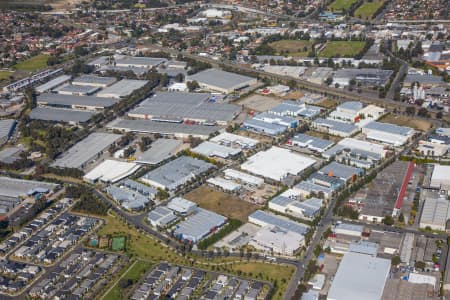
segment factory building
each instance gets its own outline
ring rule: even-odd
[[[215,91],[222,93],[227,94],[237,91],[246,87],[252,86],[257,84],[257,79],[250,77],[234,73],[232,73],[216,69],[208,69],[187,77],[186,81],[196,81],[202,89],[210,90]]]

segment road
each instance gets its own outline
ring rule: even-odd
[[[396,90],[400,90],[400,84],[402,80],[407,73],[408,69],[408,63],[405,61],[393,55],[389,48],[388,47],[388,43],[385,42],[384,45],[385,52],[386,52],[388,56],[395,60],[400,64],[400,68],[391,84],[390,89],[387,93],[386,98],[390,99],[394,99],[395,94]]]

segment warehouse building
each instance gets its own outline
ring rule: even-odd
[[[334,144],[332,141],[323,139],[316,137],[311,136],[304,134],[297,134],[292,138],[288,141],[288,145],[294,146],[302,148],[306,148],[310,150],[315,152],[322,153],[328,149]]]
[[[389,259],[379,258],[364,254],[349,252],[344,255],[330,288],[327,298],[329,300],[378,300],[382,298],[383,291],[390,272],[391,262]]]
[[[338,178],[345,182],[353,181],[355,177],[363,175],[363,171],[361,168],[345,165],[334,161],[319,170],[318,173]]]
[[[142,68],[151,69],[151,68],[159,66],[167,62],[167,58],[142,57],[128,56],[127,56],[115,56],[114,58],[115,66],[120,67],[127,67]]]
[[[179,140],[172,139],[168,139],[160,138],[152,143],[149,149],[145,151],[136,159],[136,163],[154,165],[156,165],[175,155],[181,148],[183,142]]]
[[[341,121],[346,122],[351,122],[353,123],[357,121],[359,117],[359,112],[363,109],[363,105],[361,102],[353,101],[349,101],[341,104],[337,106],[335,110],[330,113],[329,118],[332,119]]]
[[[146,183],[157,188],[166,189],[172,191],[187,183],[192,179],[206,172],[215,166],[201,160],[186,156],[182,156],[156,169],[149,172],[142,177],[141,180]]]
[[[15,198],[25,197],[29,195],[33,195],[37,191],[44,191],[47,193],[55,189],[58,185],[56,184],[38,181],[28,180],[6,177],[0,177],[0,197]]]
[[[219,92],[227,94],[237,91],[246,87],[252,86],[257,84],[257,80],[258,79],[234,73],[227,72],[217,69],[208,69],[187,77],[186,81],[196,81],[201,88],[205,89]]]
[[[288,128],[296,128],[298,125],[298,120],[292,117],[286,116],[281,116],[266,112],[262,112],[254,116],[253,119],[261,121],[272,124],[276,124],[284,126]]]
[[[257,133],[266,134],[271,136],[275,136],[281,134],[287,130],[286,126],[273,123],[270,123],[259,120],[258,120],[254,118],[250,119],[247,119],[243,124],[243,128]]]
[[[420,140],[416,149],[422,156],[440,157],[445,155],[448,151],[450,145],[446,144],[439,143],[421,140]]]
[[[430,184],[430,187],[435,189],[446,190],[444,191],[450,192],[450,166],[446,165],[444,165],[434,164],[434,166]]]
[[[314,198],[310,198],[303,201],[299,201],[282,195],[279,195],[271,200],[268,204],[269,209],[281,213],[291,215],[298,218],[313,219],[319,214],[323,203],[323,199]]]
[[[106,192],[125,209],[131,211],[139,211],[145,208],[151,202],[148,197],[136,192],[123,187],[120,187],[116,185],[111,185],[106,188]]]
[[[43,93],[37,97],[37,104],[41,106],[46,106],[60,108],[76,109],[81,110],[96,111],[100,111],[106,108],[113,106],[119,100],[111,98],[103,98],[92,96],[78,96],[57,94],[47,93]]]
[[[321,132],[324,132],[333,135],[343,137],[348,137],[355,134],[359,131],[359,128],[353,124],[348,123],[329,119],[318,118],[311,123],[312,127]]]
[[[123,79],[118,82],[113,84],[114,85],[109,86],[97,93],[97,97],[106,98],[110,98],[117,99],[124,98],[130,95],[135,91],[145,86],[149,82],[146,80]]]
[[[88,96],[93,94],[99,90],[101,88],[94,86],[87,86],[75,85],[67,84],[52,90],[55,92],[61,95],[83,96]]]
[[[164,206],[159,206],[149,212],[147,218],[151,225],[155,227],[165,227],[174,222],[179,218],[173,213],[173,211]]]
[[[268,112],[277,115],[281,116],[302,117],[308,119],[314,118],[316,116],[321,113],[321,108],[319,107],[308,105],[304,103],[289,100],[284,102],[269,110]]]
[[[403,87],[406,87],[411,88],[414,84],[418,82],[422,88],[428,88],[440,86],[444,83],[442,78],[443,77],[434,75],[426,74],[407,74],[403,81]]]
[[[67,109],[62,109],[50,107],[35,107],[31,112],[29,117],[33,120],[39,120],[55,122],[60,122],[72,124],[74,125],[87,123],[91,118],[95,114],[90,111],[83,111]]]
[[[210,139],[210,141],[220,145],[222,145],[234,148],[247,149],[251,149],[255,148],[259,141],[254,139],[234,134],[226,132],[224,132]]]
[[[106,183],[115,183],[131,175],[137,171],[141,166],[135,163],[118,161],[112,160],[105,160],[85,175],[83,178],[86,181],[92,183],[99,181]]]
[[[333,85],[337,83],[340,87],[348,86],[352,80],[355,80],[356,82],[366,86],[385,86],[389,80],[394,71],[390,70],[384,70],[373,68],[361,68],[357,69],[340,69],[336,71],[333,77]]]
[[[287,231],[291,231],[301,235],[305,235],[309,231],[310,227],[304,224],[292,221],[290,219],[270,213],[260,210],[258,210],[249,215],[248,220],[249,222],[257,225],[261,227],[272,226],[276,226]]]
[[[121,136],[117,134],[101,133],[91,133],[91,134],[70,148],[59,157],[55,161],[51,166],[55,167],[66,168],[82,168],[86,167],[87,163],[92,160],[100,156],[109,146],[117,141]]]
[[[95,87],[104,88],[111,85],[116,82],[116,78],[112,77],[102,77],[94,75],[86,74],[78,77],[73,80],[72,83],[73,85],[82,86],[91,86]]]
[[[201,208],[197,208],[195,212],[189,216],[183,221],[177,224],[173,234],[177,239],[188,241],[192,243],[196,243],[210,234],[215,232],[226,223],[227,219],[224,217],[218,214]]]
[[[234,157],[241,153],[240,149],[233,148],[226,146],[220,145],[209,141],[205,141],[196,147],[192,149],[193,152],[207,157],[217,157],[225,159]]]
[[[14,132],[17,122],[13,119],[2,119],[4,120],[0,120],[0,145],[5,143],[6,142],[7,142]]]
[[[241,107],[233,104],[221,103],[215,103],[209,102],[211,95],[204,93],[160,92],[154,96],[145,100],[137,107],[128,113],[128,116],[133,118],[150,119],[157,121],[179,123],[184,122],[188,123],[205,124],[209,125],[214,124],[226,125],[236,117],[241,111]]]
[[[307,181],[302,181],[293,187],[293,191],[294,190],[299,193],[302,197],[309,197],[313,196],[325,199],[329,199],[333,194],[334,190],[331,188],[311,182]]]
[[[35,89],[37,93],[43,93],[48,92],[57,87],[69,81],[70,81],[71,77],[70,75],[61,75],[49,81],[48,82],[37,87]]]
[[[449,218],[450,208],[450,203],[447,199],[443,198],[431,197],[427,197],[425,200],[422,211],[420,222],[420,228],[424,229],[428,227],[433,230],[446,231],[446,224]]]
[[[208,139],[210,135],[219,131],[222,128],[217,126],[192,125],[177,123],[158,122],[150,120],[132,120],[117,118],[108,124],[107,128],[114,130],[114,129],[126,132],[132,132],[152,134],[160,134],[167,137],[173,137],[187,139],[191,136],[202,139]]]
[[[324,174],[318,173],[317,172],[313,174],[307,179],[307,181],[317,185],[320,185],[325,187],[330,188],[334,191],[336,191],[343,187],[345,183],[345,181],[344,181],[339,178],[331,176],[326,175],[328,174]]]
[[[332,227],[333,234],[340,235],[356,237],[361,237],[364,229],[362,225],[353,224],[347,223],[337,223],[336,225]]]
[[[383,123],[374,121],[367,124],[362,128],[362,132],[366,135],[367,139],[372,140],[379,142],[397,147],[401,146],[407,143],[411,139],[415,132],[412,128],[386,123]]]
[[[159,191],[155,189],[143,184],[133,180],[129,179],[125,179],[119,183],[119,186],[127,189],[141,194],[152,199],[153,199],[157,196],[158,192]]]
[[[276,147],[274,146],[267,150],[259,152],[252,156],[245,162],[241,166],[242,169],[251,173],[265,177],[277,181],[282,181],[289,175],[297,176],[305,170],[315,164],[316,160],[309,157],[297,154],[287,149]]]
[[[225,179],[221,177],[212,177],[214,178],[210,178],[206,181],[209,185],[217,187],[221,189],[226,192],[238,192],[242,187],[241,185],[236,183],[233,181]]]
[[[179,197],[176,197],[172,199],[167,203],[167,208],[168,208],[173,211],[178,215],[185,216],[192,214],[196,209],[197,208],[197,204],[193,202],[183,198]]]
[[[261,178],[245,173],[232,169],[226,169],[225,168],[224,173],[226,179],[231,179],[246,185],[254,187],[260,187],[264,184],[264,180]]]
[[[305,243],[303,235],[295,232],[291,231],[275,226],[265,226],[256,232],[256,233],[251,239],[248,244],[256,249],[270,254],[285,255],[292,256],[299,251],[300,248],[304,246]]]

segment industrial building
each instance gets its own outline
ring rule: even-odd
[[[72,85],[83,86],[93,86],[95,87],[104,88],[111,85],[116,82],[116,78],[112,77],[102,77],[94,75],[89,74],[85,74],[76,78],[72,81]]]
[[[217,126],[192,125],[175,123],[160,122],[149,120],[132,120],[117,118],[108,124],[107,128],[114,130],[115,129],[127,132],[132,132],[152,134],[160,134],[164,136],[188,139],[190,136],[202,139],[207,139],[212,134],[218,132],[221,128]]]
[[[135,108],[128,113],[128,116],[133,118],[148,119],[156,121],[175,123],[183,123],[181,122],[200,124],[205,124],[209,125],[214,124],[226,125],[236,117],[241,111],[241,107],[233,104],[221,103],[214,103],[209,101],[211,96],[210,94],[202,93],[161,92],[147,99],[142,102]]]
[[[330,119],[318,118],[311,122],[311,126],[318,131],[341,137],[348,137],[355,134],[360,130],[357,126],[353,124],[334,120]]]
[[[185,220],[177,224],[173,234],[176,238],[194,243],[196,243],[210,234],[213,233],[225,224],[228,219],[218,214],[201,208],[197,208],[195,212],[187,217]]]
[[[425,201],[423,205],[422,214],[420,220],[419,226],[424,229],[428,227],[433,230],[446,231],[446,224],[449,218],[450,202],[446,199],[442,197],[426,197]]]
[[[183,142],[179,140],[171,139],[160,138],[153,142],[148,150],[144,151],[135,161],[137,163],[143,164],[156,165],[173,156],[181,149]]]
[[[300,248],[304,246],[305,243],[303,235],[293,231],[288,230],[275,226],[265,226],[256,232],[256,233],[251,239],[248,244],[258,250],[271,254],[286,255],[291,256],[298,252]]]
[[[94,111],[100,111],[106,108],[113,106],[119,100],[111,98],[103,98],[92,96],[79,96],[67,95],[48,93],[44,93],[36,97],[37,104],[41,106],[47,106],[59,108],[63,108],[83,110]]]
[[[225,168],[224,173],[226,179],[232,179],[243,184],[256,187],[260,187],[264,184],[264,180],[261,178],[245,173],[232,169],[226,169]]]
[[[28,180],[6,177],[0,177],[0,197],[15,198],[19,198],[24,197],[35,194],[37,192],[42,192],[47,193],[55,189],[58,185],[56,184],[38,181]]]
[[[114,62],[115,66],[120,67],[127,67],[142,68],[151,69],[151,68],[159,66],[167,62],[166,58],[145,57],[125,56],[120,56],[116,55],[118,56],[114,56]]]
[[[55,167],[66,168],[82,168],[86,167],[87,163],[92,160],[100,156],[103,152],[106,149],[112,144],[116,142],[121,136],[117,134],[101,133],[91,133],[91,134],[70,148],[59,157],[55,161],[51,166]]]
[[[37,93],[43,93],[48,92],[57,87],[69,81],[70,81],[71,77],[70,75],[61,75],[49,81],[48,82],[36,87],[35,89]]]
[[[175,214],[182,216],[186,216],[192,214],[197,208],[197,204],[193,202],[183,198],[179,197],[176,197],[172,199],[167,203],[167,208],[171,209],[170,210],[174,211]]]
[[[210,141],[220,145],[222,145],[234,148],[247,149],[253,149],[259,142],[260,141],[254,139],[234,134],[226,132],[224,132],[210,139]]]
[[[341,235],[357,237],[361,237],[364,229],[362,225],[352,224],[348,223],[344,223],[340,222],[342,223],[338,223],[334,226],[332,228],[333,233],[337,235]]]
[[[215,166],[201,160],[186,156],[181,156],[156,169],[149,172],[142,177],[141,180],[146,183],[157,188],[166,189],[172,191],[187,183],[192,179],[206,172]]]
[[[88,96],[93,94],[99,90],[101,88],[94,86],[89,86],[75,85],[67,84],[56,88],[51,91],[55,92],[61,95],[83,96]]]
[[[259,120],[253,118],[251,119],[247,119],[243,124],[243,128],[247,130],[253,131],[259,133],[266,134],[271,136],[275,136],[280,134],[286,131],[287,127],[286,126],[274,123],[270,123]]]
[[[360,176],[363,174],[363,170],[360,168],[355,167],[338,163],[334,161],[319,170],[318,173],[323,174],[341,179],[342,181],[347,182],[353,181],[355,177]]]
[[[233,181],[225,179],[221,177],[212,177],[214,178],[210,178],[206,181],[209,185],[217,187],[225,191],[226,192],[231,192],[231,193],[239,191],[242,187],[241,185],[236,183]]]
[[[281,125],[286,127],[287,128],[296,128],[298,125],[298,120],[292,117],[286,116],[281,116],[266,112],[263,112],[258,114],[253,117],[254,120],[262,121],[266,123],[275,124]]]
[[[316,172],[311,175],[307,180],[309,182],[329,188],[330,188],[334,191],[336,191],[342,188],[345,183],[345,181],[339,178],[332,176],[327,175],[329,174],[324,174]]]
[[[248,160],[241,165],[242,169],[251,173],[265,177],[277,181],[282,181],[289,175],[297,176],[305,170],[315,164],[316,160],[309,157],[298,154],[286,149],[273,146],[268,150],[259,152],[248,158]]]
[[[84,175],[83,179],[88,182],[93,183],[100,181],[106,183],[115,183],[131,175],[137,171],[141,166],[135,163],[118,161],[112,160],[105,160],[85,175]]]
[[[346,122],[353,122],[351,123],[357,122],[357,121],[359,117],[359,112],[363,109],[363,105],[361,102],[353,101],[349,101],[341,104],[337,106],[335,110],[330,113],[329,118],[332,119],[341,121]]]
[[[290,219],[270,213],[260,210],[258,210],[249,215],[248,220],[249,222],[257,225],[262,227],[271,226],[276,226],[280,228],[285,230],[294,232],[298,234],[304,235],[310,230],[309,226],[304,224],[292,221]]]
[[[279,195],[271,200],[268,204],[269,209],[285,214],[291,215],[295,217],[307,219],[311,220],[315,218],[320,212],[323,203],[322,199],[315,198],[311,198],[301,201],[289,198],[282,195]]]
[[[191,150],[194,151],[192,152],[209,157],[217,157],[225,159],[234,157],[241,153],[241,149],[232,148],[227,146],[221,145],[209,141],[205,141]]]
[[[360,68],[356,69],[340,69],[336,71],[333,77],[333,85],[338,84],[342,87],[350,85],[350,81],[354,80],[358,83],[368,86],[385,86],[389,80],[394,71],[390,70],[385,70],[374,68]]]
[[[416,132],[411,128],[387,123],[383,123],[374,121],[368,123],[362,128],[362,132],[366,135],[367,139],[372,140],[379,142],[397,147],[401,146],[407,143]]]
[[[320,114],[322,109],[319,107],[308,105],[304,103],[293,101],[284,101],[284,102],[269,110],[268,112],[277,115],[282,116],[301,117],[307,119],[311,119]]]
[[[64,109],[49,107],[35,107],[31,112],[29,117],[33,120],[39,120],[55,122],[62,122],[72,124],[82,124],[88,122],[94,114],[94,112],[88,111],[83,111],[68,109]]]
[[[317,184],[307,181],[302,181],[293,187],[294,190],[304,197],[316,196],[324,199],[328,199],[332,196],[334,191],[332,188]]]
[[[123,79],[118,82],[114,83],[113,85],[109,86],[97,93],[97,97],[106,98],[112,98],[117,99],[124,98],[130,95],[135,91],[145,86],[149,82],[146,80]]]
[[[377,300],[381,299],[386,282],[387,281],[391,266],[391,260],[382,258],[379,258],[364,254],[350,252],[345,254],[340,264],[337,272],[331,285],[327,298],[329,300]]]
[[[332,141],[323,139],[316,137],[311,136],[304,134],[298,134],[291,138],[288,142],[289,145],[298,147],[302,148],[306,148],[310,150],[315,152],[322,153],[328,149],[334,144]]]
[[[219,92],[227,94],[237,91],[246,87],[256,85],[258,79],[234,73],[224,71],[217,69],[208,69],[192,75],[191,75],[186,78],[186,81],[196,81],[201,88],[205,89]]]
[[[17,122],[13,119],[2,119],[4,120],[0,120],[0,145],[5,143],[6,142],[7,142],[14,132]]]
[[[428,141],[420,140],[416,149],[422,156],[440,157],[446,155],[449,149],[449,145],[447,144],[432,142]]]
[[[147,218],[147,219],[151,224],[152,226],[159,227],[165,227],[167,226],[178,219],[178,218],[173,212],[173,211],[164,206],[159,206],[149,212]]]
[[[444,165],[434,164],[434,166],[430,184],[430,187],[436,189],[444,190],[450,193],[450,166],[446,165]]]
[[[106,192],[125,209],[131,211],[138,211],[143,209],[151,202],[148,197],[138,192],[129,189],[123,186],[111,185],[106,188]]]

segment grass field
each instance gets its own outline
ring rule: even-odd
[[[312,50],[312,45],[314,44],[310,41],[302,40],[282,40],[274,42],[273,42],[268,45],[275,49],[278,55],[285,54],[289,56],[307,56],[310,51]]]
[[[354,13],[354,16],[361,19],[366,20],[371,20],[374,13],[383,5],[384,1],[382,0],[372,0],[371,2],[365,1],[362,5],[358,7]]]
[[[334,108],[337,106],[337,102],[333,100],[327,98],[317,103],[316,105],[319,106],[329,109]]]
[[[4,71],[0,71],[0,81],[9,79],[9,78],[13,73],[14,72]]]
[[[413,128],[417,130],[424,131],[426,131],[431,128],[432,124],[429,122],[425,120],[418,119],[414,119],[410,117],[391,114],[387,114],[380,119],[380,123],[381,122],[389,123],[401,126],[405,126]]]
[[[129,279],[133,281],[134,283],[138,282],[142,275],[146,273],[153,265],[152,263],[145,261],[138,261],[132,265],[132,267],[127,270],[122,278],[126,280]],[[121,289],[117,283],[116,283],[112,289],[102,298],[108,300],[112,300],[125,299],[125,291]]]
[[[202,186],[194,190],[184,196],[187,199],[195,202],[201,207],[215,212],[230,218],[238,219],[246,223],[248,215],[255,211],[257,207],[252,204],[239,199],[238,197],[222,192],[218,191],[207,186]]]
[[[24,61],[20,62],[13,66],[14,69],[24,71],[33,72],[47,67],[47,61],[49,57],[48,55],[41,54],[36,56],[35,56],[28,59]]]
[[[125,244],[126,238],[124,237],[114,237],[113,239],[112,237],[112,242],[111,249],[114,251],[121,251],[125,249]]]
[[[361,52],[365,45],[365,41],[331,41],[327,43],[327,44],[324,50],[320,54],[319,56],[328,58],[339,57],[353,57]]]
[[[334,0],[328,7],[328,9],[332,11],[341,11],[343,10],[348,11],[351,6],[359,0]]]

